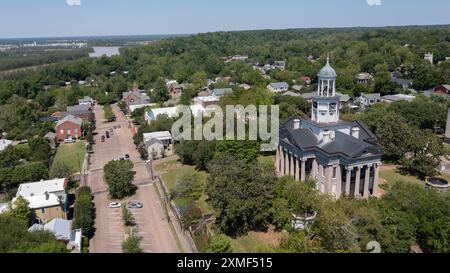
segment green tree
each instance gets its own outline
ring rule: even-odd
[[[193,201],[195,201],[199,199],[203,191],[203,187],[198,173],[191,171],[184,171],[178,178],[175,187],[172,192],[172,198],[184,198]]]
[[[153,87],[153,91],[150,94],[150,98],[153,103],[161,103],[165,102],[170,99],[170,96],[165,83],[163,79],[158,79],[154,85]]]
[[[208,246],[205,252],[208,253],[231,253],[233,252],[231,244],[231,241],[229,237],[223,234],[219,234],[213,236],[209,238]]]
[[[26,225],[29,225],[31,218],[31,211],[29,207],[29,202],[24,198],[20,196],[14,201],[15,202],[10,204],[9,209],[7,214],[10,216],[15,218]]]
[[[139,236],[131,235],[127,240],[122,243],[122,249],[123,253],[132,253],[134,254],[143,253],[143,249],[140,247],[140,243],[142,239],[143,238],[137,237]]]
[[[136,187],[132,184],[134,180],[135,173],[133,170],[133,163],[129,161],[110,161],[104,168],[104,179],[108,186],[111,199],[121,199],[125,197],[133,195],[136,189]]]

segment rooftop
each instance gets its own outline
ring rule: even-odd
[[[66,186],[67,187],[65,178],[61,178],[63,179],[56,179],[44,181],[29,183],[25,183],[20,185],[17,192],[17,196],[21,196],[26,197],[31,196],[42,195],[46,193],[46,192],[50,193],[59,192],[65,191]]]
[[[47,199],[47,195],[43,194],[44,195],[28,196],[24,196],[24,197],[29,203],[29,208],[34,209],[35,209],[58,206],[61,204],[59,199],[57,195],[50,193]],[[17,197],[12,200],[12,204],[13,202],[14,204],[17,199]]]
[[[70,122],[81,126],[83,122],[84,121],[80,118],[76,117],[72,115],[67,115],[62,119],[58,121],[56,126],[59,126],[65,123],[66,122]]]
[[[170,132],[168,131],[161,131],[159,132],[146,133],[144,135],[143,133],[144,141],[148,141],[152,139],[165,140],[171,140],[172,138],[172,136]]]

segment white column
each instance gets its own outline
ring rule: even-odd
[[[295,180],[298,181],[300,180],[300,173],[299,158],[295,158]]]
[[[290,157],[290,170],[289,175],[294,178],[295,176],[295,158],[293,154],[291,154]]]
[[[301,181],[306,181],[306,159],[301,159]]]
[[[285,174],[283,175],[288,176],[289,176],[290,169],[289,160],[289,154],[286,150],[285,153]]]
[[[285,176],[285,153],[284,149],[281,149],[281,159],[280,157],[281,163],[281,167],[280,174],[281,176]]]
[[[377,194],[379,178],[379,172],[381,164],[382,163],[375,163],[374,166],[375,170],[374,175],[374,179],[373,192],[373,196],[378,196],[375,194]]]
[[[355,196],[356,198],[360,197],[359,190],[360,192],[360,186],[361,168],[363,167],[359,166],[357,168],[356,177],[355,192]]]
[[[354,168],[351,168],[347,167],[346,170],[346,180],[345,191],[346,195],[350,195],[351,178],[352,170]]]
[[[365,198],[369,198],[369,191],[370,177],[371,165],[367,165],[366,168],[365,179],[364,184],[364,188],[363,197]]]
[[[276,152],[276,167],[277,173],[280,173],[280,146],[278,146]]]
[[[336,194],[337,198],[340,198],[342,194],[342,174],[341,167],[339,164],[337,167],[337,172],[336,179],[337,187]]]
[[[314,157],[314,160],[312,166],[312,177],[315,181],[316,180],[317,172],[317,161]]]

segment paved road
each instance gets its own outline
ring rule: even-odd
[[[112,160],[122,157],[128,153],[135,165],[134,171],[136,172],[135,180],[134,184],[138,186],[137,194],[127,200],[140,201],[145,208],[138,210],[131,210],[135,218],[137,225],[138,233],[142,238],[141,247],[148,253],[177,253],[181,251],[178,248],[158,197],[149,176],[143,161],[141,161],[138,153],[135,148],[132,137],[132,131],[128,126],[128,122],[117,106],[113,106],[113,110],[117,117],[117,121],[112,123],[104,123],[103,116],[103,111],[101,106],[96,106],[94,111],[97,119],[97,129],[98,135],[95,136],[96,143],[88,178],[88,183],[94,193],[94,199],[96,210],[95,236],[91,240],[90,253],[121,253],[121,244],[124,239],[124,229],[121,217],[121,209],[109,209],[107,205],[111,202],[108,198],[107,186],[103,180],[103,166]],[[105,130],[121,124],[121,129],[114,130],[114,135],[103,143],[101,141],[101,136],[105,134]]]

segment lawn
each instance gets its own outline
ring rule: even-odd
[[[421,180],[416,177],[408,175],[401,174],[397,169],[392,169],[390,170],[380,170],[380,177],[387,181],[389,183],[395,182],[398,181],[402,181],[423,185],[424,181]]]
[[[77,141],[76,143],[70,144],[62,144],[58,147],[54,162],[62,162],[68,166],[72,167],[76,174],[81,172],[80,166],[82,167],[86,150],[85,145],[85,141]]]
[[[259,232],[250,232],[248,235],[232,239],[231,245],[232,243],[233,252],[238,253],[265,253],[272,252],[275,247],[279,246],[280,241],[288,235],[287,233],[276,232],[272,231],[265,232],[267,233]]]
[[[171,161],[164,163],[155,167],[155,171],[161,174],[162,178],[164,181],[169,191],[173,190],[176,184],[178,178],[182,173],[187,172],[193,172],[198,174],[203,184],[206,185],[208,174],[205,172],[200,172],[195,169],[195,166],[184,165],[177,161]],[[211,212],[211,208],[207,201],[208,197],[204,192],[197,203],[203,213]],[[178,204],[182,204],[184,200],[174,200]]]

